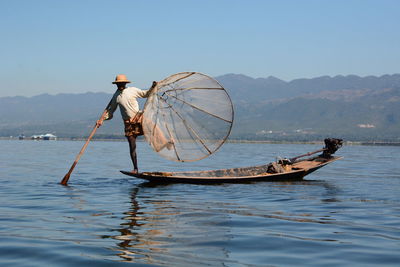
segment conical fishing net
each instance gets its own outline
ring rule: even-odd
[[[233,121],[233,108],[231,100],[224,88],[214,79],[206,75],[195,72],[183,72],[171,76],[159,82],[152,93],[148,98],[144,108],[143,121],[143,127],[145,138],[152,148],[164,158],[175,161],[194,161],[202,159],[214,153],[225,141],[229,135]]]

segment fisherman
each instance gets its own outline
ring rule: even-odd
[[[125,135],[129,144],[130,154],[133,165],[133,169],[132,173],[138,173],[138,169],[136,149],[136,138],[141,135],[143,135],[142,118],[143,113],[139,109],[139,105],[136,98],[147,98],[152,90],[158,83],[154,81],[150,89],[145,91],[135,87],[126,87],[127,83],[131,83],[124,74],[118,74],[112,84],[116,85],[118,90],[115,93],[107,109],[107,113],[104,120],[109,120],[113,118],[113,114],[118,106],[119,106],[125,128]],[[102,120],[97,120],[97,127],[101,126],[103,122]]]

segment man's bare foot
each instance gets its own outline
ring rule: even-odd
[[[138,169],[135,169],[131,171],[133,174],[137,174],[138,173]]]

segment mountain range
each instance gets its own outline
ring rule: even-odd
[[[347,140],[367,140],[400,141],[400,74],[360,77],[355,75],[341,76],[325,76],[309,79],[297,79],[287,82],[272,76],[265,78],[254,78],[239,74],[226,74],[215,78],[225,87],[231,97],[235,111],[235,120],[230,139],[265,140],[300,140],[305,141],[319,139],[329,136],[343,138]],[[112,95],[107,93],[86,93],[82,94],[63,94],[53,95],[45,94],[32,97],[0,97],[0,136],[15,136],[21,134],[30,135],[49,132],[54,133],[60,137],[84,137],[88,134]],[[98,130],[97,137],[121,137],[123,132],[121,118],[117,118],[107,122]]]

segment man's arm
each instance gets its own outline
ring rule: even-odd
[[[115,111],[118,105],[116,101],[117,94],[114,94],[109,106],[108,105],[106,114],[103,119],[98,120],[96,123],[97,127],[100,127],[103,123],[104,120],[109,120],[113,118],[113,114]]]
[[[139,93],[139,97],[144,98],[146,98],[150,96],[155,87],[156,87],[157,83],[156,81],[153,81],[151,88],[148,90],[140,90]]]

